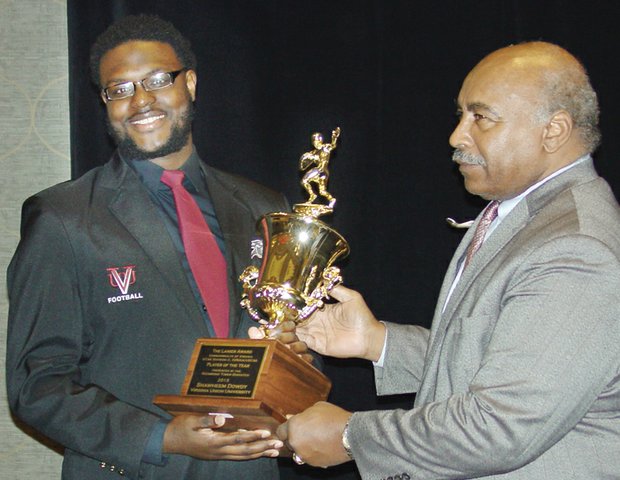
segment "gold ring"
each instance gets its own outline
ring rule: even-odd
[[[294,462],[298,465],[302,465],[305,464],[305,460],[304,462],[301,457],[296,453],[293,453],[292,458]]]

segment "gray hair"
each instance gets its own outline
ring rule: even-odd
[[[542,94],[546,101],[546,105],[541,106],[538,116],[541,120],[547,120],[557,111],[564,110],[570,115],[584,147],[590,154],[599,146],[601,139],[601,133],[599,127],[599,106],[596,92],[591,85],[588,75],[584,67],[577,59],[568,66],[560,69],[549,69],[543,73],[543,85]]]

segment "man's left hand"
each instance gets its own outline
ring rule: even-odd
[[[276,433],[278,437],[306,463],[313,466],[327,467],[344,463],[350,460],[342,444],[342,434],[345,426],[352,413],[327,402],[318,402],[303,412],[293,416],[285,423],[280,425]]]

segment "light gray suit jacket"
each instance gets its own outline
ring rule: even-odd
[[[557,176],[529,194],[514,208],[485,242],[463,274],[442,314],[442,309],[459,264],[472,237],[476,224],[468,231],[457,250],[446,274],[430,331],[417,326],[388,324],[386,357],[383,368],[375,368],[378,394],[392,394],[417,391],[413,409],[354,413],[350,423],[350,444],[363,479],[451,479],[480,477],[517,480],[589,480],[620,479],[620,209],[607,183],[596,174],[591,159]]]

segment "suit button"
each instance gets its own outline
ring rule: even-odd
[[[121,476],[124,476],[125,472],[124,473],[124,469],[120,468],[122,469],[119,469],[117,473]]]
[[[99,468],[106,468],[107,466],[106,462],[100,462],[99,466],[101,467]]]
[[[406,473],[401,474],[402,480],[411,480],[411,477]]]

